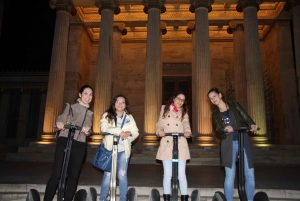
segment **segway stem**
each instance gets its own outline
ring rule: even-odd
[[[65,125],[64,127],[65,129],[69,129],[67,143],[64,152],[63,165],[61,171],[59,183],[58,188],[58,193],[57,200],[59,201],[63,201],[64,199],[66,187],[66,183],[68,166],[70,156],[72,145],[72,140],[74,137],[75,131],[77,130],[81,130],[82,128],[78,126],[72,125]]]
[[[172,185],[171,183],[172,189],[172,201],[177,201],[178,199],[178,187],[179,189],[178,182],[178,164],[179,160],[178,153],[178,136],[184,136],[184,134],[182,133],[165,133],[165,136],[172,136],[173,138],[173,145],[172,168]]]

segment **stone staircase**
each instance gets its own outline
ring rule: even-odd
[[[300,145],[272,145],[253,145],[252,147],[253,155],[254,153],[255,164],[282,165],[300,165]],[[17,154],[8,152],[6,155],[6,161],[26,161],[49,162],[53,161],[54,158],[55,144],[39,144],[35,142],[31,142],[29,147],[19,147]],[[192,159],[186,164],[191,165],[217,166],[220,165],[220,148],[218,145],[206,146],[198,146],[190,142],[189,146]],[[155,164],[161,162],[156,160],[156,154],[158,147],[156,146],[145,146],[141,143],[137,143],[132,146],[132,154],[130,164]],[[98,147],[97,145],[89,144],[87,149],[86,162],[90,162],[96,152]]]
[[[26,200],[27,193],[31,189],[36,189],[39,193],[42,201],[43,200],[44,194],[45,185],[27,184],[17,184],[19,185],[14,184],[8,185],[10,184],[0,184],[0,201],[22,201]],[[267,189],[256,189],[256,192],[262,191],[267,193],[270,201],[299,201],[300,191],[292,190],[281,190],[275,189],[277,190]],[[197,190],[200,192],[200,201],[212,201],[213,196],[216,191],[223,191],[223,189],[217,188],[204,188],[198,189],[188,188],[188,193],[191,197],[192,191]],[[156,188],[160,192],[161,200],[163,200],[162,195],[163,190],[162,187],[135,187],[137,194],[137,201],[149,201],[149,195],[152,189]],[[99,186],[78,185],[77,190],[83,189],[87,190],[91,187],[96,189],[96,191],[99,191]],[[235,190],[234,195],[234,201],[239,201],[239,198],[237,190]],[[118,188],[116,193],[117,197],[116,200],[119,200],[119,193]],[[99,192],[97,192],[97,200],[99,197]],[[128,189],[134,187],[130,185]],[[54,200],[57,199],[55,195]],[[178,199],[180,201],[180,195]]]

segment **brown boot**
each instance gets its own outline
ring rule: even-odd
[[[170,194],[163,194],[163,197],[164,201],[170,201]]]
[[[181,195],[181,201],[188,201],[189,195]]]

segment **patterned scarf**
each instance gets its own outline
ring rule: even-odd
[[[174,103],[173,102],[170,106],[170,112],[172,110],[177,114],[179,111],[176,107]]]

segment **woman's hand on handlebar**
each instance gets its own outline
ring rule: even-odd
[[[234,130],[232,126],[226,126],[224,130],[226,133],[230,133],[234,132]]]
[[[57,129],[60,130],[65,130],[64,125],[64,123],[62,122],[57,122],[56,125]]]
[[[255,124],[251,125],[251,127],[250,131],[254,132],[258,130],[258,129],[257,125],[253,125]]]
[[[191,134],[191,132],[184,132],[184,136],[185,138],[189,138]]]
[[[165,137],[165,132],[163,131],[159,131],[158,134],[159,137]]]
[[[121,139],[123,139],[123,140],[128,138],[131,134],[131,132],[129,131],[122,131],[120,134]]]
[[[83,126],[81,132],[85,133],[86,135],[89,134],[90,127],[88,126]]]

